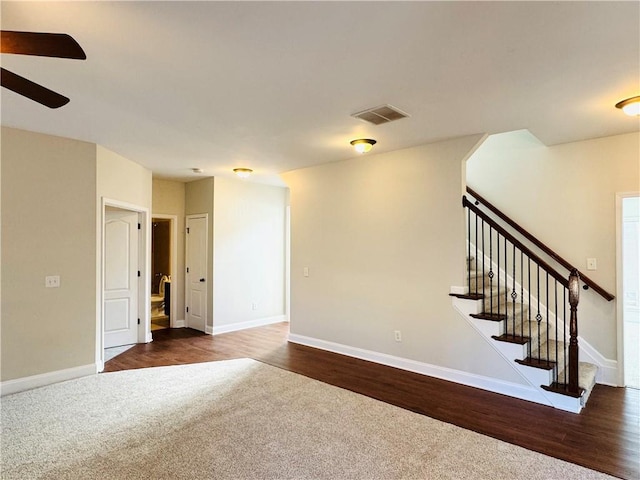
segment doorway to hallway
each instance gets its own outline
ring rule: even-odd
[[[622,304],[622,333],[623,367],[624,373],[623,378],[624,386],[640,389],[640,196],[636,195],[625,195],[620,199],[621,215],[619,238],[619,248],[621,248],[621,259],[619,263],[621,270],[618,275],[622,285],[622,291],[619,297]]]

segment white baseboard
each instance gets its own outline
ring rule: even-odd
[[[615,360],[607,359],[590,344],[579,335],[578,340],[580,361],[591,363],[598,367],[598,371],[596,377],[596,383],[612,386],[619,386],[618,379],[618,362]]]
[[[85,376],[96,374],[98,371],[98,365],[94,363],[62,370],[55,371],[6,381],[0,383],[0,395],[3,396],[43,386]]]
[[[278,316],[266,317],[262,318],[248,321],[225,325],[215,326],[213,334],[216,335],[227,333],[235,331],[243,330],[282,322],[287,321],[286,315],[276,315]]]
[[[372,351],[296,334],[289,334],[288,341],[294,343],[312,347],[392,367],[437,378],[526,400],[539,397],[539,391],[527,385],[514,383],[435,365],[420,362],[413,360]]]
[[[205,325],[205,334],[212,335],[213,335],[213,327],[209,326],[210,325]]]
[[[185,320],[183,319],[179,320],[174,321],[172,326],[170,327],[173,328],[184,328],[185,326]]]

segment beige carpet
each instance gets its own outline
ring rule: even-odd
[[[612,477],[527,450],[310,379],[247,359],[99,374],[2,398],[1,462],[3,479],[403,479],[603,479]]]

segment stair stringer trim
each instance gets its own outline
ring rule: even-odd
[[[525,358],[526,345],[518,346],[505,342],[500,342],[491,338],[491,324],[498,325],[498,323],[473,318],[470,314],[481,313],[483,300],[471,300],[452,297],[452,306],[480,335],[506,362],[527,384],[527,388],[520,389],[521,393],[527,391],[527,396],[518,396],[518,398],[549,406],[573,413],[580,413],[582,408],[581,399],[557,394],[544,390],[540,386],[545,381],[541,379],[540,369],[521,365],[515,362],[513,357],[518,347],[522,347],[523,354],[522,358]]]

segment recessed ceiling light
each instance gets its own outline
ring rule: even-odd
[[[252,169],[246,168],[236,168],[232,171],[241,178],[246,178],[250,176],[253,171]]]
[[[624,113],[630,116],[640,116],[640,96],[635,96],[621,101],[616,104],[616,108],[622,109]]]
[[[350,143],[355,149],[359,153],[365,153],[369,152],[376,143],[376,140],[370,139],[357,139],[350,142]]]

